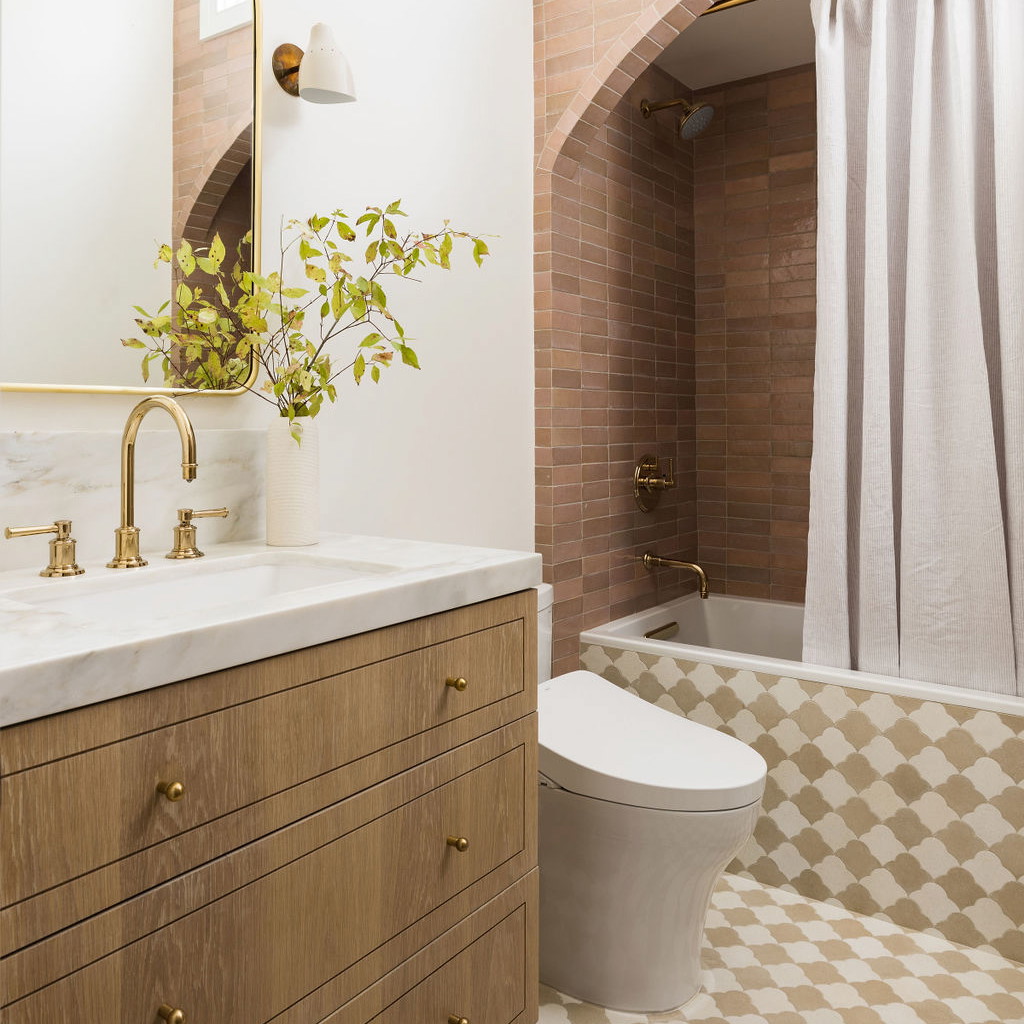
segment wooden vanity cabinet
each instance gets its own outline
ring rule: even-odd
[[[151,1024],[179,1008],[190,1024],[367,1024],[447,1024],[449,1016],[476,1024],[532,1024],[536,1019],[536,611],[532,590],[1,730],[0,735],[0,1020],[5,1024],[47,1024],[68,1018]]]

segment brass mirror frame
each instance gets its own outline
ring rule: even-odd
[[[252,268],[255,273],[260,273],[262,232],[262,140],[263,76],[262,57],[263,49],[261,0],[251,0],[253,8],[254,60],[253,83],[252,205]],[[0,381],[0,392],[135,395],[163,395],[176,396],[191,395],[211,397],[233,397],[245,394],[249,391],[259,375],[259,361],[252,357],[248,378],[240,386],[222,390],[136,386],[19,383]]]

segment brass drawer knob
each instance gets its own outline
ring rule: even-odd
[[[457,692],[462,692],[466,690],[468,686],[468,683],[466,679],[462,677],[447,677],[445,686],[454,688]]]
[[[467,837],[448,836],[446,840],[447,844],[455,849],[459,852],[465,852],[469,846],[469,841]]]
[[[471,1024],[467,1018],[452,1014],[448,1018],[448,1024]]]
[[[179,1009],[175,1009],[166,1004],[162,1004],[158,1009],[158,1016],[164,1020],[168,1024],[185,1024],[186,1018],[184,1012]]]
[[[157,791],[166,797],[166,799],[172,802],[180,801],[184,797],[185,789],[183,783],[179,782],[160,782],[157,787]]]

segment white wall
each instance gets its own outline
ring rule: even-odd
[[[312,22],[329,21],[353,67],[359,99],[354,105],[318,106],[292,99],[272,82],[265,86],[264,185],[265,253],[272,253],[278,221],[340,206],[349,211],[402,198],[412,226],[430,229],[449,217],[456,227],[494,235],[491,257],[479,271],[465,253],[453,273],[426,275],[422,284],[392,285],[388,297],[417,342],[422,371],[395,366],[381,385],[343,386],[338,405],[321,414],[325,525],[332,529],[533,550],[532,207],[532,7],[528,0],[446,0],[427,4],[412,0],[343,1],[329,5],[313,0],[269,0],[264,9],[267,54],[282,40],[305,47]]]
[[[473,232],[491,234],[493,257],[479,271],[465,253],[454,271],[388,291],[394,306],[416,338],[423,371],[396,366],[380,387],[345,385],[338,403],[321,414],[324,528],[533,550],[532,103],[532,8],[528,0],[447,0],[429,5],[410,0],[343,0],[329,5],[311,0],[265,0],[264,220],[269,254],[279,220],[341,205],[353,209],[401,196],[415,227],[432,228],[445,218]],[[360,97],[357,104],[318,107],[286,96],[269,75],[269,56],[281,40],[306,45],[309,28],[317,19],[329,21],[353,65]],[[117,396],[77,396],[0,393],[0,431],[119,429],[134,400]],[[259,425],[267,416],[262,402],[244,398],[190,398],[187,406],[199,433],[204,429]],[[40,522],[69,512],[39,508]],[[158,416],[143,429],[164,427]]]
[[[3,142],[0,146],[0,336],[3,340],[1,380],[22,381],[134,382],[139,379],[139,353],[121,347],[118,338],[137,332],[127,297],[151,310],[163,303],[169,290],[170,270],[151,267],[157,244],[170,235],[172,216],[172,159],[173,3],[169,0],[130,4],[124,0],[62,0],[44,5],[5,0],[0,5],[0,63],[4,78],[0,106]],[[47,316],[57,300],[70,312],[62,320]],[[45,25],[40,24],[40,6],[46,7]]]

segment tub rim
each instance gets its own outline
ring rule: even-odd
[[[667,609],[701,600],[695,593],[608,622],[580,633],[580,646],[599,646],[691,662],[696,665],[705,664],[792,679],[843,686],[863,691],[875,692],[1024,718],[1024,697],[907,679],[763,656],[751,655],[665,640],[648,640],[641,635],[619,635],[601,631],[628,628],[635,622],[660,609]],[[777,602],[735,595],[712,595],[746,603],[794,606],[795,602]]]

